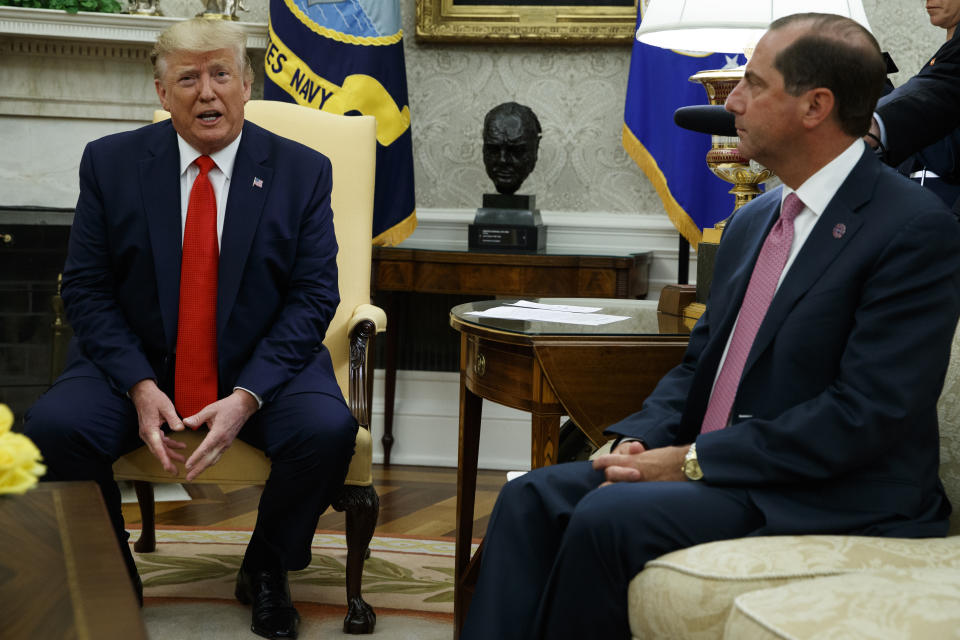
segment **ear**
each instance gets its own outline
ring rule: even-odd
[[[834,117],[835,96],[829,88],[819,87],[807,91],[804,95],[804,99],[800,102],[801,114],[801,119],[804,127],[808,129],[816,128],[821,123],[829,118],[833,113]]]
[[[165,110],[169,111],[166,102],[166,90],[159,79],[155,79],[155,88],[162,107]]]

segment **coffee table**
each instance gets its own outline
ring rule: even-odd
[[[45,482],[23,495],[0,495],[0,531],[4,540],[0,544],[0,636],[11,640],[49,638],[146,640],[147,636],[134,591],[98,487],[94,482]]]

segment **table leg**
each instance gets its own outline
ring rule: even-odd
[[[531,441],[532,448],[531,453],[531,468],[537,468],[555,464],[557,461],[559,445],[559,433],[561,421],[561,416],[556,414],[545,414],[533,413],[531,419],[532,436]]]
[[[557,463],[559,446],[559,432],[561,420],[561,415],[558,410],[560,403],[542,368],[539,363],[535,363],[532,372],[532,398],[533,404],[531,412],[531,468],[537,468]]]
[[[399,309],[398,294],[394,292],[389,292],[384,296],[387,302],[388,331],[386,337],[385,360],[384,409],[384,432],[381,440],[384,454],[383,463],[385,467],[390,465],[390,453],[394,441],[393,430],[398,342],[401,332],[403,312]]]
[[[465,386],[463,372],[461,372],[459,442],[456,519],[455,558],[454,637],[457,638],[465,619],[473,589],[473,584],[466,584],[472,539],[480,431],[482,398],[474,394]],[[465,352],[465,338],[460,348]]]

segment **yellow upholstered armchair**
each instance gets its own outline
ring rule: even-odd
[[[346,586],[349,610],[343,625],[345,633],[372,633],[376,616],[360,595],[364,559],[378,519],[379,500],[372,483],[372,443],[369,430],[373,371],[372,346],[376,333],[386,330],[385,312],[370,304],[371,245],[376,141],[376,125],[373,116],[339,116],[288,103],[253,100],[246,105],[247,120],[320,151],[331,160],[333,171],[332,205],[338,249],[340,304],[323,340],[330,353],[339,385],[359,426],[354,454],[343,490],[332,507],[346,512],[347,564]],[[114,466],[115,478],[135,481],[143,522],[141,537],[134,546],[139,553],[155,549],[153,493],[149,483],[183,482],[183,475],[174,478],[166,474],[145,446],[118,460]],[[195,482],[223,484],[263,484],[269,474],[270,462],[260,451],[237,439],[216,465],[204,472]],[[186,456],[198,445],[204,434],[202,428],[198,433],[187,431],[177,434],[177,439],[188,443]],[[169,117],[167,112],[157,111],[154,121]]]

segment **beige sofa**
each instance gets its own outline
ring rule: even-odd
[[[748,538],[709,543],[667,554],[649,563],[631,583],[628,594],[631,635],[635,638],[752,640],[785,639],[828,639],[960,638],[960,331],[954,338],[950,366],[939,406],[941,437],[941,478],[954,507],[949,537],[933,539],[906,539],[816,535]]]

